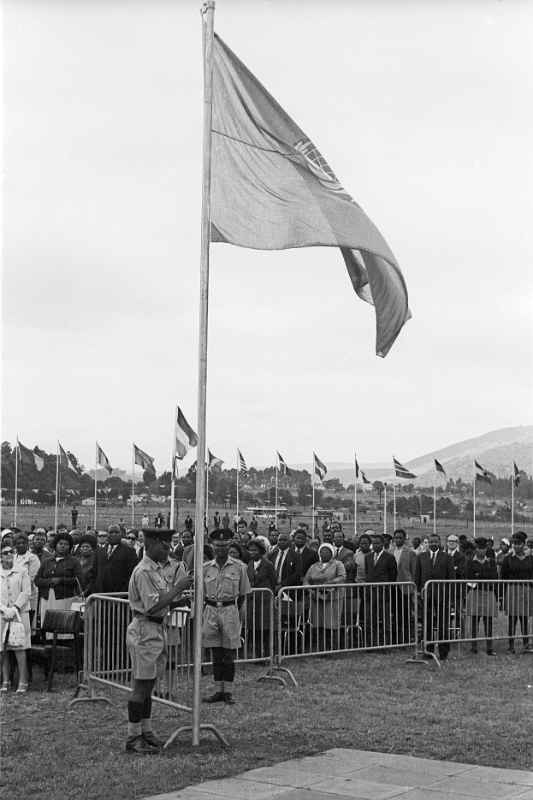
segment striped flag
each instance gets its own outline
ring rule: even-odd
[[[279,452],[280,451],[276,451],[278,460],[278,469],[282,475],[290,475],[291,473],[290,469],[288,468],[286,463],[284,459]]]
[[[97,456],[96,461],[98,466],[102,467],[106,470],[109,475],[111,475],[113,471],[109,460],[100,445],[96,441],[96,446]]]
[[[141,466],[145,470],[153,472],[155,475],[154,458],[149,455],[134,443],[133,442],[134,454],[134,464]]]
[[[198,437],[197,435],[189,424],[180,408],[178,406],[177,414],[175,435],[176,437],[176,457],[180,460],[184,458],[190,447],[196,447],[198,443]]]
[[[435,469],[437,472],[442,473],[446,477],[446,473],[444,468],[440,462],[436,459],[434,459]]]
[[[60,466],[69,469],[79,475],[80,471],[74,463],[71,457],[64,449],[58,441],[59,451],[59,460]]]
[[[513,481],[515,488],[517,488],[520,482],[520,471],[518,467],[514,461],[513,463]]]
[[[475,471],[476,469],[475,479],[478,480],[483,481],[489,484],[492,484],[492,479],[496,477],[493,473],[483,467],[476,461],[474,461]]]
[[[327,473],[327,468],[325,464],[317,457],[316,453],[313,452],[314,464],[313,466],[315,474],[321,482]]]
[[[238,470],[239,474],[241,474],[245,476],[248,474],[248,468],[246,464],[245,460],[240,450],[238,448],[237,452],[238,456]]]
[[[223,460],[217,457],[208,449],[208,463],[207,467],[210,471],[210,469],[216,467],[222,467],[223,463]]]
[[[20,466],[26,465],[27,466],[34,466],[40,472],[44,467],[44,459],[36,453],[23,445],[17,438],[16,452],[16,456],[19,460]]]
[[[417,476],[406,468],[406,467],[393,456],[393,464],[396,476],[396,477],[406,479],[415,479]]]

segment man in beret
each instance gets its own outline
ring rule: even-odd
[[[151,718],[151,695],[156,679],[162,676],[166,663],[167,637],[165,617],[181,596],[193,583],[193,577],[178,571],[172,573],[166,568],[173,531],[164,529],[144,529],[144,556],[132,572],[128,589],[128,600],[134,616],[127,629],[126,640],[132,664],[133,691],[128,704],[128,734],[125,751],[135,753],[156,752],[163,744],[152,731]]]
[[[208,703],[222,702],[233,704],[232,687],[235,672],[234,653],[240,646],[241,621],[239,613],[247,595],[251,592],[246,566],[228,555],[229,547],[233,534],[230,529],[222,528],[213,531],[210,538],[216,557],[204,564],[204,584],[203,645],[212,650],[213,673],[215,692],[203,700]]]

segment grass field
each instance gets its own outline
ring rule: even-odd
[[[236,685],[237,705],[203,707],[203,720],[216,724],[229,740],[230,748],[226,750],[214,739],[206,736],[195,750],[186,735],[161,755],[136,757],[125,754],[125,693],[114,694],[115,708],[91,703],[68,708],[74,685],[73,676],[57,675],[57,685],[66,687],[49,695],[42,691],[40,673],[32,691],[25,696],[8,695],[2,701],[2,792],[12,800],[110,800],[129,800],[174,790],[203,780],[234,775],[245,770],[335,747],[350,747],[517,769],[533,769],[533,657],[500,655],[493,659],[463,655],[453,657],[442,669],[407,663],[403,652],[299,660],[291,664],[300,686],[286,689],[275,683],[256,682],[263,669],[252,666],[239,669]],[[156,706],[154,727],[161,734],[168,734],[180,724],[188,724],[189,718]],[[206,692],[210,689],[209,678],[204,678]]]
[[[17,525],[28,530],[32,524],[39,526],[54,525],[54,506],[19,506],[17,514]],[[98,508],[97,527],[102,530],[112,523],[118,523],[122,518],[127,526],[131,526],[131,510],[126,507],[117,505]],[[510,537],[510,525],[495,522],[479,520],[477,524],[477,535],[492,535],[497,543],[504,536]],[[452,530],[457,533],[464,533],[468,536],[472,536],[472,526],[461,520],[439,520],[438,531],[444,536],[448,535]],[[157,513],[161,512],[165,518],[168,511],[168,506],[151,505],[147,507],[139,506],[135,508],[135,526],[140,527],[143,514],[147,513],[152,524]],[[278,528],[282,531],[288,531],[302,521],[310,524],[310,508],[304,513],[289,513],[288,520],[278,519]],[[407,525],[408,520],[398,516],[397,524],[403,526],[410,537],[427,535],[431,530],[431,526]],[[93,509],[88,506],[78,506],[79,515],[77,525],[82,531],[93,524]],[[361,532],[367,528],[381,531],[382,523],[360,514],[358,518],[358,531]],[[189,513],[194,519],[194,503],[179,506],[177,528],[183,531],[185,518]],[[13,522],[13,508],[5,505],[2,510],[2,528]],[[59,510],[59,522],[71,526],[71,507],[67,506]],[[268,519],[261,517],[258,521],[258,532],[265,535],[268,530]],[[525,530],[529,536],[533,537],[533,523],[517,525],[517,529]],[[353,522],[345,522],[342,529],[350,536],[353,530]],[[393,531],[393,521],[389,514],[388,530]],[[234,508],[227,512],[232,519],[235,512]],[[217,508],[212,508],[211,513],[211,526],[212,516]],[[245,518],[251,517],[243,509]],[[218,509],[222,515],[224,509]]]

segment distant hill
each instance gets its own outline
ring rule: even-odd
[[[459,477],[469,483],[472,479],[472,462],[475,458],[485,467],[500,477],[510,476],[513,461],[528,474],[533,473],[533,426],[519,426],[505,428],[490,432],[478,437],[465,440],[431,452],[405,463],[418,477],[414,484],[431,485],[435,476],[434,467],[434,459],[438,459],[445,469],[448,477],[455,479]],[[354,481],[353,465],[343,462],[328,464],[327,478],[337,478],[346,486]],[[391,464],[377,463],[366,463],[362,466],[369,480],[392,480],[394,476]],[[300,467],[310,470],[310,464]]]

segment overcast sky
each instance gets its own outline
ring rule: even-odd
[[[212,245],[208,403],[208,446],[229,464],[238,445],[249,464],[268,465],[278,448],[289,464],[309,461],[314,448],[324,462],[349,461],[356,447],[361,462],[389,460],[391,452],[403,460],[499,427],[532,423],[533,309],[533,147],[533,4],[527,0],[304,2],[218,1],[215,29],[324,153],[339,179],[382,231],[403,269],[413,315],[385,360],[375,357],[375,312],[354,295],[339,251],[326,247],[264,253],[222,245]],[[4,0],[4,122],[3,437],[54,451],[57,438],[91,467],[96,437],[115,466],[129,467],[132,440],[155,457],[158,470],[170,462],[173,407],[177,401],[196,426],[197,346],[201,168],[201,27],[198,0],[46,0]]]

